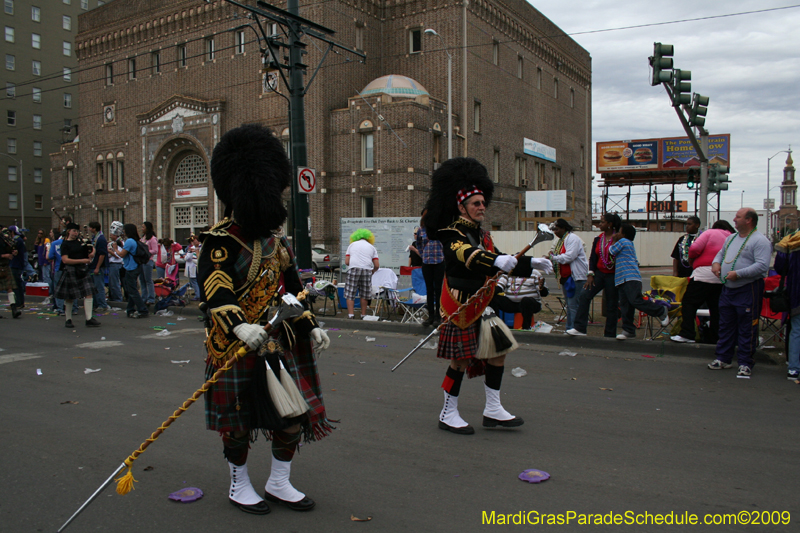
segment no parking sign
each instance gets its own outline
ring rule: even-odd
[[[315,170],[307,167],[298,167],[297,173],[298,187],[298,191],[301,193],[309,194],[317,192],[317,183]]]

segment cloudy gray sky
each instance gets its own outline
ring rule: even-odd
[[[731,133],[731,189],[722,194],[721,209],[736,209],[742,203],[761,209],[767,190],[767,159],[792,144],[796,168],[800,149],[800,0],[763,0],[755,1],[723,0],[657,2],[649,0],[622,3],[596,0],[528,0],[541,12],[566,32],[591,54],[593,63],[593,142],[683,136],[684,132],[663,87],[651,87],[648,57],[653,55],[653,42],[674,44],[674,67],[692,71],[692,90],[711,98],[705,127],[713,134]],[[579,33],[607,29],[717,16],[797,5],[789,9],[597,33]],[[787,154],[781,152],[770,164],[770,187],[781,183]],[[769,195],[779,203],[779,188]],[[599,198],[600,188],[594,187],[593,194]],[[638,207],[643,207],[645,198],[640,196]],[[633,192],[644,192],[644,187],[635,187]]]

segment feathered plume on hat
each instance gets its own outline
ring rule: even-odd
[[[486,167],[473,158],[464,158],[460,157],[447,160],[433,173],[430,196],[426,205],[425,225],[429,236],[434,236],[437,231],[449,225],[460,216],[458,205],[462,203],[468,198],[476,194],[482,194],[488,207],[492,198],[494,185],[488,174]]]
[[[270,129],[259,125],[246,125],[231,130],[224,134],[214,149],[211,162],[211,175],[216,194],[226,207],[225,215],[234,217],[246,237],[252,238],[269,236],[285,222],[287,213],[282,201],[282,193],[291,183],[292,169],[281,142]]]

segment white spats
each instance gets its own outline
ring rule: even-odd
[[[484,417],[500,421],[505,421],[514,419],[515,417],[506,411],[502,406],[500,399],[499,390],[495,390],[489,387],[484,384],[486,399],[486,405],[483,413]]]
[[[444,392],[444,405],[439,417],[439,420],[448,426],[455,428],[460,428],[468,426],[468,423],[460,417],[458,410],[458,396],[452,396],[446,392]]]
[[[272,456],[272,462],[271,473],[264,490],[269,494],[285,502],[298,502],[305,498],[305,494],[295,489],[291,484],[289,480],[291,469],[291,461],[287,462],[281,461]]]
[[[230,473],[231,481],[229,493],[229,498],[238,503],[245,505],[253,505],[262,502],[263,500],[252,487],[249,477],[247,465],[238,466],[229,462]]]

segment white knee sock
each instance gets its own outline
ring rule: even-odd
[[[70,321],[72,318],[72,307],[74,300],[65,300],[64,303],[65,316],[67,321]]]
[[[88,298],[84,298],[84,309],[85,313],[86,321],[88,321],[92,319],[93,307],[93,298],[92,298],[86,297]]]

